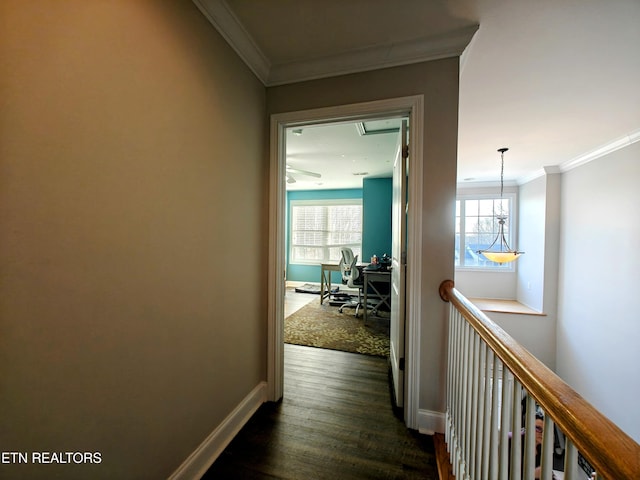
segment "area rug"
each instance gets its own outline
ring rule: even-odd
[[[319,301],[314,300],[289,316],[285,319],[284,332],[285,343],[309,346],[343,351],[383,357],[389,357],[389,318],[368,317],[367,326],[364,325],[362,315],[356,318],[353,314],[354,309],[345,309],[344,313],[340,313],[337,307],[326,304],[320,305]]]

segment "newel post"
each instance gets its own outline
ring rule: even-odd
[[[446,302],[449,302],[449,291],[454,288],[454,281],[452,280],[445,280],[440,284],[439,289],[439,294],[441,299]]]

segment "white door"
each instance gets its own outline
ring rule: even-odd
[[[390,351],[393,388],[396,406],[402,407],[404,403],[404,385],[405,310],[406,249],[407,178],[408,168],[407,122],[403,119],[399,143],[394,163],[393,178],[392,209],[392,251],[390,337]]]

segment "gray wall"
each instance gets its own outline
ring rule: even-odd
[[[640,395],[638,368],[640,364],[640,323],[638,319],[638,293],[640,289],[640,249],[637,244],[640,237],[640,217],[637,212],[640,201],[640,190],[637,183],[640,178],[640,142],[562,174],[562,198],[560,268],[557,339],[557,372],[563,379],[638,442],[640,442],[640,416],[638,412],[637,400]]]
[[[101,465],[0,465],[1,478],[167,478],[266,375],[266,248],[267,186],[265,89],[190,1],[101,1],[29,2],[6,0],[0,3],[0,362],[0,442],[3,451],[98,451],[103,456]]]
[[[420,353],[420,391],[419,408],[427,412],[444,412],[444,381],[447,305],[439,298],[438,288],[442,279],[453,279],[454,237],[454,212],[456,184],[458,97],[458,58],[452,58],[437,61],[267,88],[267,112],[273,114],[423,94],[425,99],[423,154],[421,161],[423,166],[423,204],[419,206],[423,216],[422,265],[412,264],[410,258],[408,267],[420,269],[422,294],[420,299],[424,315],[421,326]]]

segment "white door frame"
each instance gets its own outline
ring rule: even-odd
[[[268,400],[276,401],[283,397],[284,361],[284,304],[285,282],[285,218],[286,206],[285,163],[285,129],[294,126],[342,121],[351,121],[395,115],[405,115],[409,117],[409,171],[408,186],[409,192],[407,226],[407,261],[405,355],[405,422],[408,428],[418,429],[420,346],[421,294],[422,194],[424,103],[424,95],[417,95],[363,103],[276,114],[270,117],[270,168],[268,290],[268,333],[267,368]]]

